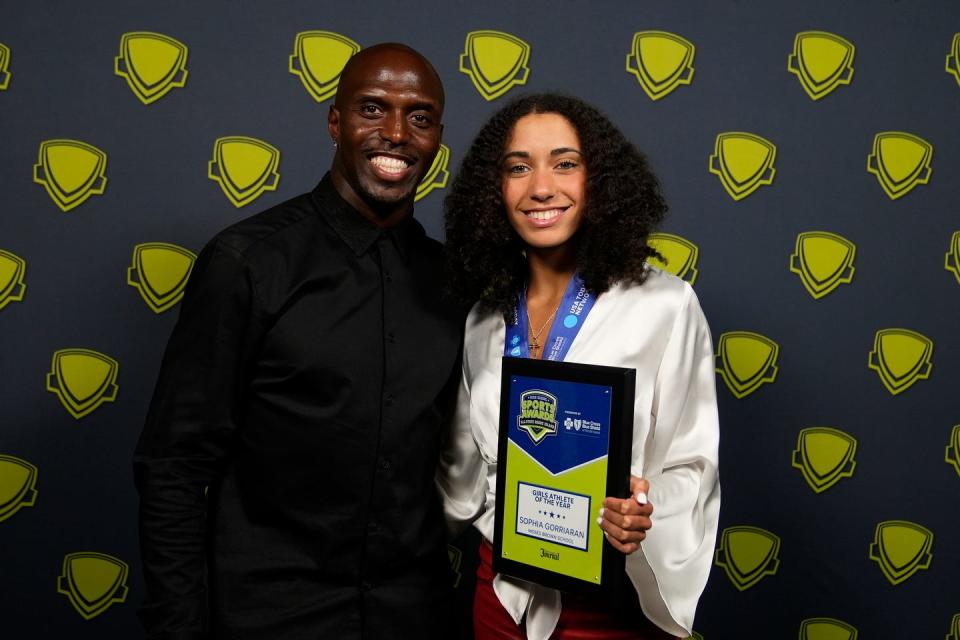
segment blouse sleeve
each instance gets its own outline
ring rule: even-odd
[[[664,351],[655,383],[651,420],[652,439],[643,461],[635,460],[631,473],[646,478],[650,484],[649,498],[653,505],[652,526],[639,551],[627,557],[627,572],[637,591],[644,613],[664,629],[678,636],[690,636],[697,603],[709,576],[717,532],[720,497],[718,474],[719,427],[716,400],[713,349],[710,331],[693,290],[687,286],[686,296]]]
[[[469,344],[468,339],[464,348],[461,380],[453,420],[444,442],[436,480],[443,502],[448,528],[452,535],[456,536],[480,514],[485,504],[486,490],[486,465],[474,440],[470,423],[471,385]],[[475,310],[467,322],[468,333]]]

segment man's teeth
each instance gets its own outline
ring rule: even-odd
[[[401,159],[387,156],[373,156],[370,161],[379,168],[385,171],[390,172],[398,173],[406,169],[410,164]]]
[[[532,211],[527,213],[526,215],[531,218],[542,221],[549,220],[556,217],[560,215],[564,211],[561,209],[550,209],[552,210],[538,211]]]

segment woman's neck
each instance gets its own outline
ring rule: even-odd
[[[527,249],[529,275],[527,297],[528,301],[553,300],[561,298],[571,278],[575,272],[575,255],[571,247],[566,246],[547,249]]]

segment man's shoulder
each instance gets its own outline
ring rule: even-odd
[[[211,239],[208,246],[230,253],[239,259],[245,259],[276,246],[287,243],[290,237],[295,237],[303,233],[306,226],[314,225],[318,218],[315,206],[308,192],[297,196],[235,223],[222,230]]]

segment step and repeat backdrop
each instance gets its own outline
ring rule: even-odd
[[[713,328],[722,423],[721,470],[723,509],[713,571],[700,607],[693,636],[707,640],[749,637],[842,640],[903,637],[960,640],[960,5],[951,0],[771,3],[760,0],[661,3],[620,1],[370,3],[356,8],[331,3],[218,0],[202,3],[4,2],[0,17],[0,638],[135,638],[140,634],[134,611],[142,598],[131,460],[164,348],[197,253],[216,230],[315,186],[333,156],[324,120],[344,62],[360,48],[383,40],[409,43],[434,61],[448,92],[444,146],[417,193],[417,217],[441,240],[444,188],[482,122],[506,100],[527,91],[556,90],[582,96],[604,110],[649,156],[671,202],[671,217],[653,240],[669,261],[664,267],[694,285]],[[460,599],[470,602],[477,538],[472,533],[449,547]]]

